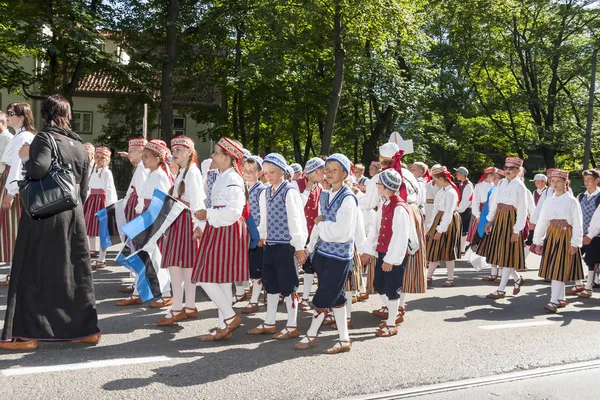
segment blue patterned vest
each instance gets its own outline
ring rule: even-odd
[[[266,187],[262,182],[258,181],[249,191],[249,196],[250,214],[254,219],[257,226],[260,225],[261,216],[260,212],[260,208],[259,199],[262,192]]]
[[[593,215],[596,210],[598,202],[598,196],[600,196],[600,192],[594,195],[590,196],[586,196],[585,192],[577,196],[581,206],[583,218],[583,234],[587,235],[590,223]],[[600,233],[599,235],[596,237],[600,237]]]
[[[216,169],[214,170],[210,170],[207,174],[207,190],[205,202],[207,208],[211,208],[212,204],[211,199],[212,189],[216,180],[218,176],[218,170]]]
[[[329,221],[336,222],[336,215],[343,202],[346,197],[351,196],[358,208],[358,201],[347,186],[343,186],[335,195],[333,201],[329,205],[329,200],[330,192],[323,191],[320,198],[320,203],[321,213],[325,221]],[[339,260],[350,260],[353,258],[354,250],[354,238],[344,243],[320,241],[317,247],[317,252],[322,255],[331,258]]]
[[[289,227],[286,204],[286,197],[289,190],[295,190],[289,181],[284,181],[277,189],[274,195],[271,188],[267,189],[267,193],[265,194],[267,206],[267,244],[290,244],[291,240],[291,236],[289,231]]]

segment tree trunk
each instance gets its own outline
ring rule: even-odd
[[[591,153],[591,140],[593,120],[593,115],[595,88],[595,80],[597,64],[598,49],[594,49],[592,56],[592,62],[590,84],[588,106],[587,120],[586,121],[584,156],[584,170],[589,169],[589,165]]]
[[[296,163],[303,165],[302,153],[299,136],[300,125],[300,121],[294,118],[292,125],[292,134],[294,154],[294,158]]]
[[[330,154],[334,127],[337,113],[341,97],[344,74],[344,64],[346,52],[343,45],[343,30],[342,21],[341,2],[338,0],[335,5],[334,20],[334,41],[335,63],[335,69],[333,83],[333,88],[327,113],[324,131],[323,135],[321,152],[324,156]]]
[[[543,157],[546,165],[546,169],[555,168],[555,150],[550,147],[546,146],[542,146]]]
[[[260,113],[258,109],[256,109],[255,112],[255,128],[253,138],[253,154],[258,156],[259,152],[259,144],[260,126],[261,118]]]
[[[304,160],[305,162],[309,160],[310,156],[310,151],[312,147],[312,131],[310,127],[310,113],[307,113],[306,124],[306,129],[307,137],[304,154]]]
[[[234,95],[232,107],[233,109],[233,127],[234,139],[239,140],[240,135],[240,130],[244,128],[240,126],[243,120],[240,103],[244,103],[241,99],[240,81],[239,77],[241,66],[241,41],[242,35],[241,24],[236,27],[236,38],[235,61],[234,70],[236,86],[234,90]]]
[[[173,93],[174,89],[173,76],[176,61],[178,33],[177,30],[177,21],[179,16],[180,8],[179,0],[170,0],[167,9],[166,36],[166,54],[162,66],[162,70],[160,96],[161,100],[160,106],[161,120],[161,127],[162,137],[165,142],[170,143],[173,129]]]

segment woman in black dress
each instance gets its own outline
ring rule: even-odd
[[[87,236],[82,206],[87,192],[89,161],[79,136],[70,130],[71,109],[67,100],[59,95],[49,96],[42,106],[41,112],[45,126],[29,146],[23,146],[19,153],[28,176],[34,179],[40,179],[48,173],[52,159],[50,141],[50,134],[55,140],[64,162],[71,165],[81,196],[81,201],[76,208],[42,220],[33,220],[23,213],[19,226],[8,294],[8,301],[0,347],[7,350],[32,350],[37,348],[38,341],[68,341],[93,344],[98,343],[100,338]]]

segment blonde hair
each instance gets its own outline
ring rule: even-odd
[[[179,184],[177,198],[180,199],[182,198],[185,192],[185,179],[189,170],[191,165],[194,163],[194,159],[196,158],[196,154],[195,150],[191,149],[188,149],[191,151],[187,165],[185,168],[181,182]],[[169,195],[173,196],[174,190],[174,186],[172,186],[169,191]],[[181,174],[181,168],[178,173],[178,175]]]

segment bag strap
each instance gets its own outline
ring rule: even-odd
[[[48,132],[45,132],[49,139],[53,161],[54,161],[54,156],[56,157],[56,161],[60,164],[62,165],[63,163],[62,157],[52,133]]]

